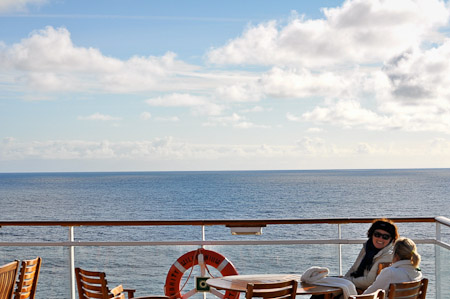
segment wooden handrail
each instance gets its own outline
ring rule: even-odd
[[[263,226],[279,224],[339,224],[362,223],[371,223],[375,218],[316,218],[312,219],[246,219],[224,220],[215,219],[197,220],[141,220],[93,221],[0,221],[0,227],[3,226],[210,226],[214,225],[237,226]],[[389,219],[397,223],[404,222],[436,222],[436,217],[394,217]]]

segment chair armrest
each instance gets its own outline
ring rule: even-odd
[[[137,291],[134,289],[123,289],[124,292],[128,292],[127,293],[128,298],[134,298],[134,293]]]
[[[110,290],[110,294],[111,293],[115,296],[116,296],[122,292],[123,292],[123,286],[121,285],[119,285],[114,288]]]

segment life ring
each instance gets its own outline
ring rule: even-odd
[[[235,275],[239,274],[233,264],[225,257],[219,253],[201,248],[186,253],[178,258],[176,262],[170,268],[166,278],[165,287],[164,285],[165,295],[172,299],[185,299],[198,292],[194,289],[184,294],[181,293],[184,286],[180,287],[182,277],[185,272],[195,266],[200,264],[200,267],[205,267],[207,271],[207,265],[211,266],[218,270],[223,276]],[[239,292],[233,291],[226,291],[224,296],[219,296],[225,299],[239,299]],[[201,269],[203,273],[205,269]]]

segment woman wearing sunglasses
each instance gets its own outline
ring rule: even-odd
[[[379,263],[390,263],[393,259],[393,245],[395,241],[399,237],[396,225],[391,220],[385,219],[377,219],[372,224],[367,233],[369,240],[365,242],[356,260],[344,277],[354,283],[357,289],[361,292],[368,288],[375,280],[377,275],[378,267]]]

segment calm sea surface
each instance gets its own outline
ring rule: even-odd
[[[183,219],[248,219],[293,218],[378,217],[419,217],[450,216],[450,169],[421,169],[417,170],[359,170],[203,172],[51,173],[34,173],[0,174],[0,195],[1,221],[34,220],[160,220]],[[185,246],[174,247],[155,246],[151,247],[76,247],[76,264],[108,272],[110,283],[137,284],[140,296],[149,292],[162,294],[165,277],[170,266],[181,254],[196,248]],[[335,261],[336,246],[318,250],[318,245],[298,246],[254,249],[246,246],[208,248],[223,253],[233,262],[240,272],[251,273],[281,271],[300,274],[311,265],[329,266],[332,272],[339,271]],[[67,249],[42,247],[25,248],[0,247],[0,263],[41,255],[45,259],[39,285],[39,298],[67,298]],[[91,241],[100,240],[198,240],[201,236],[198,227],[179,230],[167,228],[76,228],[75,240]],[[67,241],[67,228],[34,228],[2,227],[0,231],[0,242],[13,241]],[[265,228],[262,238],[267,239],[286,238],[313,239],[336,234],[336,227],[292,227],[288,229],[275,226]],[[435,232],[433,225],[399,226],[402,235],[424,238]],[[362,245],[344,245],[343,272],[351,263]],[[360,225],[343,228],[343,237],[363,238],[369,226]],[[424,266],[434,265],[434,245],[423,245]],[[218,228],[207,230],[207,239],[229,239],[236,238]],[[434,269],[428,269],[428,276],[433,275]],[[431,264],[425,258],[433,259]]]

